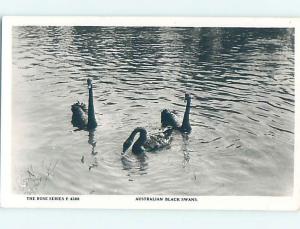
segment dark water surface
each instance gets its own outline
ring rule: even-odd
[[[14,27],[13,32],[13,170],[14,190],[19,193],[36,194],[153,194],[218,195],[290,195],[293,189],[294,115],[294,29],[214,28],[176,28],[80,27]],[[191,115],[192,133],[187,137],[175,132],[171,147],[156,153],[148,153],[146,157],[138,158],[130,153],[121,158],[122,144],[136,126],[146,127],[149,132],[156,132],[160,127],[160,112],[163,108],[176,109],[182,118],[185,106],[184,97],[185,91],[193,95]],[[78,100],[87,103],[88,95],[86,78],[93,78],[96,116],[99,125],[95,132],[77,131],[71,124],[71,105]]]

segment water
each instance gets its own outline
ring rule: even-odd
[[[148,194],[203,195],[270,195],[274,196],[291,195],[293,190],[294,114],[294,29],[216,28],[179,28],[73,27],[45,27],[14,27],[13,32],[13,184],[15,193],[38,194]],[[122,144],[136,126],[142,126],[152,133],[160,129],[160,111],[165,108],[177,110],[181,119],[185,108],[184,95],[185,91],[193,95],[191,117],[192,133],[187,137],[175,132],[171,147],[155,153],[147,153],[145,157],[136,157],[129,152],[126,157],[121,157]],[[88,95],[86,78],[93,79],[96,117],[99,125],[95,132],[77,131],[71,124],[71,105],[78,100],[87,103]]]

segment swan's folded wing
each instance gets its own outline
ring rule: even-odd
[[[74,127],[78,127],[78,128],[82,129],[86,126],[88,121],[86,105],[82,103],[77,102],[71,106],[72,114],[72,119],[71,123],[72,123]]]
[[[163,127],[172,126],[170,127],[176,128],[180,128],[180,123],[178,117],[175,113],[174,111],[171,111],[167,109],[164,109],[161,113],[161,123]]]
[[[161,133],[157,135],[152,135],[148,137],[147,141],[144,146],[147,150],[148,151],[154,151],[165,147],[169,145],[170,143],[171,137],[169,136],[166,137],[163,133]]]

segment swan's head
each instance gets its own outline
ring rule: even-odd
[[[123,144],[123,153],[125,153],[132,144],[133,142],[134,141],[130,138],[128,138]]]
[[[191,101],[192,97],[189,93],[185,93],[185,97],[184,101]]]
[[[92,80],[88,78],[87,80],[88,88],[90,89],[92,86]]]

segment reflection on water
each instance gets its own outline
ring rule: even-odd
[[[89,166],[89,170],[91,170],[93,168],[98,166],[98,161],[96,155],[99,153],[96,150],[96,142],[97,144],[95,136],[95,130],[91,130],[89,131],[88,132],[88,142],[91,146],[91,151],[90,155],[92,158],[92,162],[90,162]]]
[[[126,171],[128,171],[128,176],[131,177],[135,175],[142,175],[147,174],[148,165],[147,160],[147,156],[144,154],[140,155],[132,155],[130,156],[126,155],[122,155],[121,160],[123,168]],[[133,181],[132,177],[131,179],[130,177],[130,181]]]
[[[182,143],[183,158],[184,158],[183,163],[183,167],[185,167],[189,162],[190,158],[188,146],[189,142],[187,141],[189,141],[188,134],[182,134],[183,144]]]
[[[92,147],[92,148],[91,154],[94,155],[95,155],[99,152],[95,151],[96,144],[95,135],[95,130],[91,130],[90,132],[89,130],[89,138],[88,142]]]
[[[154,27],[34,27],[13,27],[13,132],[13,169],[15,180],[14,188],[16,192],[51,194],[168,194],[201,195],[291,195],[293,186],[294,114],[294,29],[274,28],[179,28]],[[143,126],[151,133],[160,129],[160,111],[164,109],[177,110],[181,121],[185,106],[184,99],[185,91],[193,96],[190,120],[193,132],[187,137],[175,132],[170,148],[141,157],[128,154],[121,156],[122,144],[135,127]],[[87,102],[88,95],[86,78],[93,78],[95,110],[98,126],[94,132],[76,131],[70,123],[71,116],[70,105],[77,101]],[[35,180],[41,177],[44,185]]]

